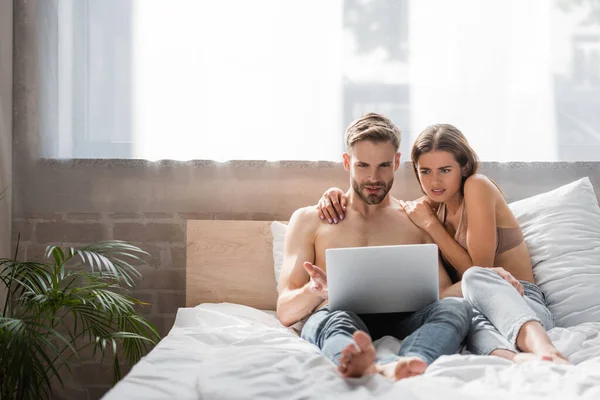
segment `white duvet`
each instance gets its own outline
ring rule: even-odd
[[[378,375],[357,379],[344,379],[337,373],[333,364],[320,354],[316,347],[302,340],[291,330],[282,326],[272,314],[237,304],[221,303],[179,309],[174,327],[155,349],[134,366],[130,373],[105,396],[105,400],[126,399],[323,399],[331,398],[348,399],[380,398],[385,399],[577,399],[600,399],[600,323],[589,323],[570,328],[554,328],[549,334],[554,343],[576,365],[564,366],[543,362],[516,365],[499,358],[467,355],[443,356],[430,366],[424,375],[393,383]],[[387,336],[376,343],[379,356],[391,351],[399,346],[399,342]]]

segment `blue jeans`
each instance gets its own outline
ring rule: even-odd
[[[467,349],[474,354],[483,355],[489,355],[493,350],[501,349],[518,352],[516,346],[517,336],[522,326],[528,321],[539,321],[547,331],[554,327],[554,318],[547,306],[546,299],[541,289],[534,284],[526,281],[520,281],[524,288],[524,296],[520,295],[514,287],[492,270],[480,267],[471,267],[463,274],[462,283],[462,290],[464,298],[475,308],[472,326],[467,339]]]
[[[344,311],[329,311],[326,306],[314,313],[305,323],[301,333],[301,337],[319,347],[324,355],[338,365],[343,349],[353,342],[353,333],[358,330],[362,330],[370,334],[374,341],[388,334],[403,340],[397,356],[417,357],[430,364],[442,355],[448,355],[456,353],[460,349],[461,345],[469,330],[472,317],[472,308],[467,301],[461,298],[446,298],[431,304],[419,311],[412,313],[358,314]]]

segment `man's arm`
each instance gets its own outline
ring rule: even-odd
[[[315,291],[311,284],[310,276],[303,265],[306,261],[315,263],[315,238],[318,226],[323,222],[316,216],[317,210],[313,207],[308,207],[297,210],[291,217],[286,233],[284,244],[283,264],[280,276],[280,292],[277,303],[277,315],[283,325],[290,326],[312,313],[326,298],[321,291]]]

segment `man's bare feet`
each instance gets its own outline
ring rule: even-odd
[[[353,336],[356,344],[350,344],[342,351],[342,355],[339,362],[338,370],[345,377],[352,377],[356,378],[375,373],[380,373],[388,378],[396,381],[405,378],[419,375],[423,373],[428,365],[422,360],[416,357],[402,357],[397,361],[383,365],[375,365],[376,351],[371,338],[366,332],[360,331],[356,331]]]
[[[388,378],[397,381],[405,378],[417,376],[423,374],[427,367],[426,362],[417,357],[401,357],[398,361],[392,362],[381,366],[377,365],[377,370],[382,374]]]
[[[357,378],[365,375],[372,374],[377,372],[375,365],[376,351],[370,336],[365,331],[356,331],[353,336],[354,340],[357,344],[350,344],[342,351],[342,355],[339,362],[338,371],[345,377],[350,377]]]

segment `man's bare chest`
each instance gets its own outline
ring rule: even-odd
[[[423,243],[423,235],[421,230],[410,222],[391,220],[381,224],[354,223],[350,221],[344,221],[337,224],[328,225],[323,225],[319,230],[315,239],[315,254],[317,262],[324,266],[325,264],[325,251],[330,248],[355,247],[378,246],[409,244],[418,244]]]

